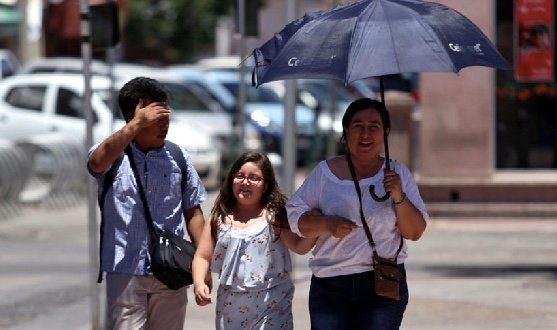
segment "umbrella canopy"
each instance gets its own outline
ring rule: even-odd
[[[260,47],[253,51],[255,65],[253,73],[253,85],[259,85],[270,81],[305,78],[322,78],[339,80],[347,84],[356,80],[371,77],[379,77],[381,100],[384,104],[383,75],[410,72],[457,72],[467,66],[483,66],[509,70],[513,69],[492,43],[474,23],[455,10],[442,4],[417,0],[362,0],[353,3],[337,6],[331,9],[308,14],[286,25],[282,30]],[[385,146],[386,168],[390,170],[387,134],[385,130]],[[375,200],[383,201],[388,199],[389,195],[378,197],[371,186],[370,193]]]
[[[262,46],[253,51],[255,63],[254,74],[254,84],[259,85],[269,81],[304,78],[322,78],[339,80],[347,84],[353,81],[364,78],[406,72],[457,72],[466,66],[484,66],[502,69],[511,69],[510,65],[500,54],[492,43],[475,24],[454,9],[441,4],[416,0],[365,0],[338,6],[331,9],[307,14],[303,17],[290,23]]]

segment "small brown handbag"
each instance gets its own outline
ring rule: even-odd
[[[401,235],[400,244],[395,257],[394,260],[388,258],[380,257],[377,253],[370,229],[364,217],[361,198],[361,192],[349,154],[348,153],[347,159],[353,181],[358,195],[360,211],[361,221],[370,244],[373,251],[373,258],[374,276],[375,290],[377,295],[397,301],[400,300],[399,290],[400,274],[396,261],[403,245],[403,239]]]

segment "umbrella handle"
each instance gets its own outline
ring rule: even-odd
[[[383,196],[377,196],[376,192],[375,194],[375,189],[374,185],[370,185],[369,189],[372,199],[378,202],[383,202],[389,199],[390,197],[390,193],[388,192]]]
[[[370,185],[369,190],[372,199],[378,202],[383,202],[389,199],[390,197],[390,192],[386,192],[384,196],[378,196],[375,192],[375,185]],[[386,162],[385,167],[388,170],[390,170],[390,162],[389,158],[386,158]],[[388,154],[388,146],[389,145],[385,144],[386,150],[386,154]]]

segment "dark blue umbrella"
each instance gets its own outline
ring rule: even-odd
[[[335,7],[331,9],[309,14],[286,25],[283,30],[253,52],[255,63],[254,76],[256,85],[278,80],[305,78],[322,78],[339,80],[347,84],[358,79],[407,72],[457,72],[466,66],[484,66],[502,69],[511,69],[510,65],[500,54],[496,48],[477,26],[457,11],[441,4],[416,0],[365,0]]]
[[[254,86],[271,81],[304,78],[322,78],[339,80],[347,84],[356,80],[371,77],[379,77],[381,99],[384,105],[384,91],[381,76],[406,72],[457,72],[467,66],[483,66],[509,70],[512,68],[492,43],[474,23],[455,10],[442,4],[415,0],[364,0],[337,6],[331,9],[308,14],[286,25],[282,30],[260,47],[253,51],[255,65],[253,73]],[[389,159],[387,138],[385,135],[385,159]],[[387,200],[387,195],[378,199]],[[385,166],[390,169],[388,160]]]

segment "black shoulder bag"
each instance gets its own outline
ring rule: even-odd
[[[376,294],[396,301],[400,301],[399,289],[400,273],[396,261],[403,245],[403,239],[401,235],[401,241],[394,260],[378,256],[372,236],[372,235],[364,216],[362,205],[361,191],[349,153],[346,156],[354,184],[358,195],[360,211],[361,221],[370,244],[373,251],[374,281]]]
[[[193,244],[181,237],[170,232],[160,232],[155,229],[150,211],[148,206],[146,197],[135,162],[131,148],[128,146],[125,151],[128,156],[138,187],[138,190],[143,204],[145,213],[145,218],[149,230],[151,243],[149,251],[150,253],[150,264],[151,270],[154,276],[171,289],[176,290],[193,283],[192,270],[192,262],[195,252],[195,248]]]

